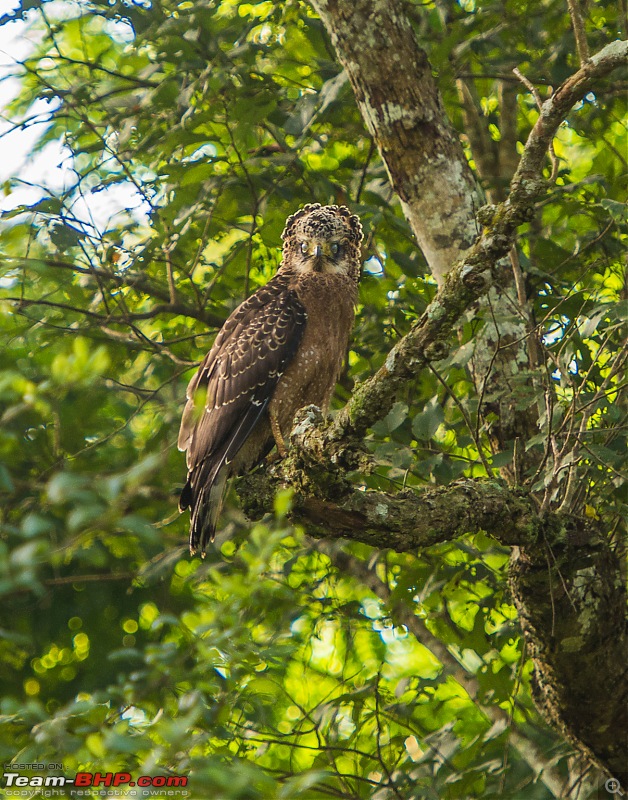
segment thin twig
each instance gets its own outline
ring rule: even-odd
[[[470,434],[474,441],[479,457],[486,472],[487,478],[493,474],[493,470],[486,460],[478,433],[478,429],[473,425],[469,416],[466,410],[451,388],[436,370],[431,363],[428,362],[428,367],[438,380],[455,403],[463,418]]]
[[[176,287],[174,279],[171,257],[171,246],[164,247],[167,280],[169,289],[169,301],[172,306],[178,304]]]
[[[522,74],[518,68],[514,68],[513,72],[532,94],[540,112],[543,106],[543,101],[536,87],[531,83],[527,77]],[[559,161],[554,149],[553,142],[551,140],[548,146],[548,151],[552,165],[552,172],[549,180],[554,184],[559,168]]]
[[[371,137],[369,149],[360,178],[358,188],[356,194],[355,203],[359,204],[361,195],[370,163],[377,146],[375,140]]]
[[[584,26],[584,22],[579,4],[579,0],[567,0],[568,8],[574,32],[576,48],[581,67],[590,60],[590,54]]]
[[[530,367],[533,368],[540,363],[540,355],[535,334],[535,327],[529,309],[524,277],[519,258],[519,254],[514,244],[510,251],[510,260],[517,293],[517,297],[520,307],[523,311],[525,327],[528,331],[527,343],[528,347],[528,359]]]

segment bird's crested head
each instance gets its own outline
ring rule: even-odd
[[[363,236],[362,228],[359,218],[351,213],[347,207],[334,205],[324,206],[317,203],[306,205],[288,218],[282,236],[283,242],[284,266],[300,273],[308,272],[346,275],[357,283],[360,277],[361,255],[360,247]]]

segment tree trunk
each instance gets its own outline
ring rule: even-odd
[[[426,53],[418,45],[404,5],[398,0],[383,2],[364,0],[348,3],[337,0],[313,0],[312,4],[323,20],[339,59],[348,75],[364,120],[377,145],[393,186],[400,198],[406,215],[432,272],[439,284],[454,263],[468,250],[477,234],[474,215],[484,202],[457,135],[447,119]]]
[[[534,662],[532,689],[535,702],[545,719],[601,769],[613,775],[625,788],[628,784],[627,740],[628,736],[628,643],[625,620],[626,594],[618,558],[604,539],[577,523],[573,526],[566,525],[550,537],[544,530],[540,544],[514,549],[511,561],[510,586],[525,637],[527,652]]]
[[[339,59],[348,74],[363,118],[379,149],[394,188],[431,271],[440,286],[453,265],[468,251],[482,226],[475,217],[484,203],[483,193],[467,161],[459,138],[449,121],[425,51],[420,47],[404,6],[399,0],[383,3],[364,0],[349,4],[330,0],[312,0],[329,33]],[[485,324],[477,332],[471,370],[480,397],[487,398],[478,412],[485,420],[490,413],[492,422],[487,428],[494,452],[513,451],[516,440],[531,438],[536,432],[536,408],[519,408],[512,376],[531,367],[528,352],[529,318],[517,292],[510,261],[504,259],[494,262],[490,297],[481,302]],[[533,455],[522,450],[523,469],[531,467]],[[503,474],[514,482],[516,469],[506,467]]]

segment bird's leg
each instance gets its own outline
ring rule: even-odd
[[[273,435],[280,457],[285,458],[288,452],[287,449],[276,414],[273,410],[269,410],[270,424]]]

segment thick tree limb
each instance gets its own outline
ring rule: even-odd
[[[441,542],[453,540],[465,534],[485,531],[505,545],[537,543],[540,525],[534,502],[524,495],[519,496],[501,483],[467,479],[462,479],[447,486],[416,492],[408,490],[393,495],[372,490],[362,490],[330,481],[328,473],[323,476],[295,459],[288,465],[283,464],[279,475],[272,476],[271,471],[253,473],[239,480],[239,491],[245,503],[245,511],[254,517],[271,510],[276,488],[283,486],[300,487],[293,499],[293,518],[306,523],[308,534],[321,537],[334,536],[358,541],[382,549],[390,548],[398,552],[410,552]]]
[[[571,546],[589,546],[598,536],[594,526],[567,514],[540,513],[537,502],[525,491],[512,489],[499,480],[462,478],[447,485],[418,491],[406,490],[391,494],[354,485],[345,477],[347,469],[359,465],[351,448],[334,450],[329,461],[321,426],[321,411],[314,406],[308,406],[297,414],[291,437],[291,450],[286,458],[262,470],[247,474],[239,479],[238,488],[246,512],[254,518],[272,510],[277,489],[288,487],[293,488],[292,517],[306,524],[308,533],[316,537],[340,537],[399,552],[408,552],[482,531],[488,533],[505,546],[536,547],[550,540],[555,543],[569,542]]]

